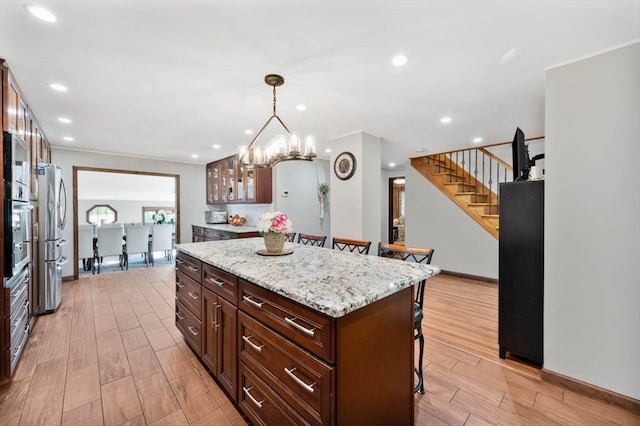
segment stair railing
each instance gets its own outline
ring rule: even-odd
[[[466,148],[428,155],[424,158],[427,164],[434,164],[440,173],[448,173],[448,181],[458,183],[468,188],[475,188],[476,195],[474,201],[476,203],[485,203],[491,206],[489,214],[498,214],[499,196],[499,183],[512,182],[513,176],[511,142],[503,142],[479,147]],[[530,141],[544,139],[544,137],[529,138],[525,141]]]

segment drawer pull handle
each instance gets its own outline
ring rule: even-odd
[[[309,385],[304,382],[292,373],[296,370],[296,366],[290,370],[285,367],[284,370],[288,376],[289,376],[297,383],[301,386],[308,391],[312,393],[314,392],[314,388],[312,387],[316,384],[315,383],[311,383],[313,384]]]
[[[250,341],[250,338],[253,336],[244,336],[243,334],[242,339],[258,352],[261,352],[264,345],[257,346],[257,345]]]
[[[292,326],[298,330],[312,337],[316,334],[314,329],[308,329],[298,324],[292,319],[285,317],[285,321]]]
[[[188,326],[189,331],[195,336],[197,336],[199,334],[198,331],[194,331],[195,327],[193,326]]]
[[[189,265],[187,265],[187,269],[188,269],[193,272],[197,272],[199,269],[196,267]]]
[[[249,303],[255,307],[261,309],[263,305],[263,302],[256,302],[249,297],[247,296],[243,296],[243,300]]]
[[[179,266],[180,265],[184,263],[184,260],[177,258],[176,257],[176,262]]]
[[[179,320],[183,320],[185,317],[184,315],[179,312],[176,312],[176,316]]]
[[[209,280],[213,283],[221,287],[223,286],[224,283],[225,282],[212,277],[210,277]]]
[[[197,300],[199,297],[200,296],[192,292],[188,292],[189,296],[195,300]]]
[[[178,281],[176,281],[176,285],[181,289],[185,287],[186,286]]]
[[[250,393],[250,392],[253,388],[254,387],[247,388],[243,386],[243,391],[247,396],[254,404],[260,408],[262,408],[262,404],[264,403],[264,400],[260,401],[257,401]]]

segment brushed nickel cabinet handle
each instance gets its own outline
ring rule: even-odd
[[[184,260],[177,258],[176,257],[176,262],[179,266],[180,265],[185,262],[184,261]]]
[[[197,336],[199,334],[198,331],[194,331],[195,327],[193,326],[188,326],[189,331],[195,336]]]
[[[263,305],[264,302],[256,302],[249,297],[247,296],[243,296],[243,300],[247,302],[257,308],[261,309]]]
[[[250,341],[250,338],[253,336],[244,336],[243,334],[242,339],[258,352],[261,352],[264,345],[261,345],[259,346]]]
[[[181,289],[185,287],[186,286],[178,281],[176,281],[176,285]]]
[[[314,329],[308,329],[298,324],[294,321],[296,319],[291,319],[287,317],[285,317],[285,322],[286,322],[298,330],[312,337],[316,334]]]
[[[225,282],[212,277],[209,277],[209,280],[213,283],[221,287],[223,286],[224,283]]]
[[[264,401],[265,400],[259,401],[257,401],[250,393],[250,392],[253,388],[254,387],[247,388],[243,386],[243,391],[247,396],[254,404],[260,408],[262,408]]]
[[[183,320],[185,317],[184,315],[179,312],[176,312],[176,316],[179,320]]]
[[[195,300],[197,300],[199,297],[200,296],[192,292],[188,292],[188,295]]]
[[[199,269],[190,265],[187,265],[187,269],[188,269],[193,272],[197,272]]]
[[[306,390],[312,393],[314,392],[314,388],[312,387],[316,384],[314,383],[313,382],[310,386],[304,382],[292,373],[296,370],[296,366],[290,370],[285,367],[284,369],[285,373]]]

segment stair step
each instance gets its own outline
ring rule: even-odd
[[[457,185],[459,189],[463,192],[475,192],[476,187],[475,185],[471,185],[467,183],[459,182],[447,182],[442,185],[448,186],[455,185]]]
[[[470,202],[472,203],[468,203],[468,207],[472,208],[477,209],[480,211],[482,211],[486,214],[493,214],[498,213],[498,205],[494,203],[480,203]]]

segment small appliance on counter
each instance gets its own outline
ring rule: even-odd
[[[228,219],[228,212],[226,211],[207,210],[205,213],[205,222],[208,224],[223,224],[227,223]]]

